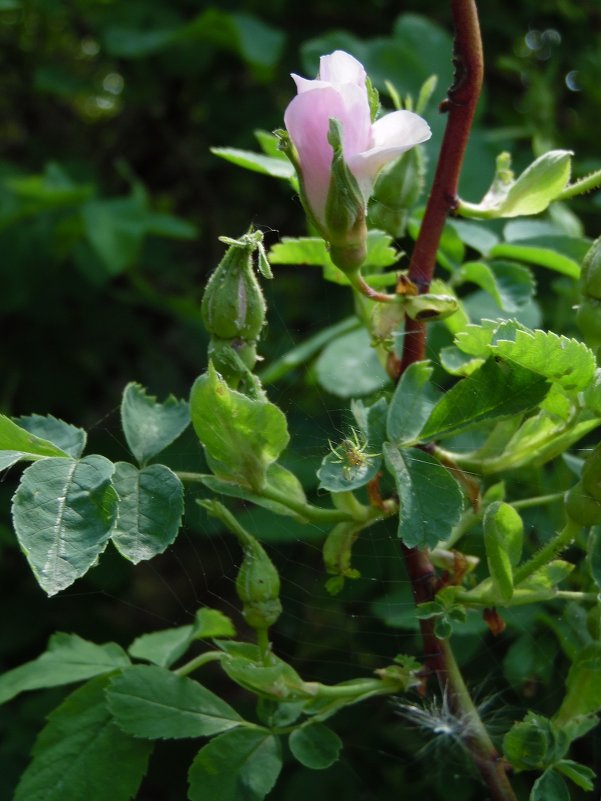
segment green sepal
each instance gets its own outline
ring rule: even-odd
[[[417,146],[402,154],[391,164],[383,169],[376,180],[369,211],[369,220],[372,225],[385,231],[398,239],[404,235],[408,221],[409,211],[418,201],[424,189],[426,169],[423,147]]]
[[[265,399],[251,398],[230,388],[218,374],[213,365],[209,363],[208,371],[196,380],[191,390],[190,409],[193,426],[198,438],[205,448],[214,472],[221,478],[238,482],[256,491],[264,487],[268,466],[275,462],[288,443],[289,439],[285,415],[279,408]]]
[[[335,265],[345,273],[350,274],[358,272],[367,255],[366,203],[356,180],[345,162],[343,150],[342,127],[339,121],[332,118],[329,125],[328,141],[333,150],[330,184],[325,208],[323,237],[330,243],[330,255]]]

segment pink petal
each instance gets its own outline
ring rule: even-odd
[[[366,73],[364,67],[359,61],[349,54],[342,50],[338,50],[329,55],[323,56],[320,59],[319,79],[335,84],[340,84],[351,83],[365,88],[366,80]]]
[[[372,126],[372,138],[371,147],[362,152],[350,155],[347,159],[348,165],[356,179],[366,200],[369,198],[377,174],[384,166],[412,147],[427,140],[431,137],[431,131],[427,123],[417,114],[407,111],[395,111],[376,121]]]
[[[291,75],[297,87],[297,93],[300,93],[318,88],[324,88],[331,85],[329,82],[317,79],[313,80],[307,79],[293,73]]]
[[[330,119],[336,118],[342,125],[344,154],[353,154],[363,152],[370,144],[371,128],[366,94],[357,85],[350,84],[337,88],[328,85],[299,93],[287,107],[284,117],[285,125],[298,152],[305,194],[311,210],[319,221],[323,221],[330,180],[333,151],[327,139]]]

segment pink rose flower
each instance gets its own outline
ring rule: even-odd
[[[344,160],[357,182],[366,207],[379,171],[387,164],[412,147],[429,139],[432,134],[428,125],[418,114],[403,110],[390,113],[372,123],[366,81],[366,73],[360,62],[346,52],[339,50],[321,57],[319,75],[314,81],[292,74],[298,93],[288,106],[284,115],[285,125],[297,152],[305,198],[311,212],[320,226],[325,229],[325,213],[332,172],[333,149],[328,140],[329,122],[332,117],[341,123]]]

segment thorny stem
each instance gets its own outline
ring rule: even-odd
[[[409,267],[409,278],[423,292],[427,292],[433,275],[440,238],[448,215],[455,207],[460,172],[483,77],[483,56],[477,9],[475,0],[450,0],[455,30],[454,53],[455,77],[447,98],[441,105],[441,111],[448,111],[449,115],[431,192]],[[427,667],[436,674],[442,691],[446,693],[455,713],[471,721],[464,742],[485,783],[494,801],[517,801],[507,776],[506,767],[500,758],[477,712],[456,663],[449,643],[435,637],[433,619],[420,620]],[[433,600],[439,583],[427,552],[402,546],[416,604]],[[389,359],[388,370],[395,380],[414,362],[424,358],[426,340],[425,325],[407,318],[402,361]]]

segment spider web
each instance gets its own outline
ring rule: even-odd
[[[327,529],[276,515],[247,502],[225,499],[241,523],[263,542],[281,575],[283,614],[271,633],[275,652],[309,681],[332,683],[373,675],[373,670],[391,664],[397,654],[410,654],[423,659],[423,648],[415,616],[411,590],[400,551],[396,520],[387,520],[362,533],[353,549],[353,565],[361,572],[336,597],[327,592],[321,549]],[[242,639],[252,640],[253,634],[244,624],[235,590],[235,580],[242,556],[236,541],[194,503],[208,491],[189,487],[186,517],[177,541],[162,555],[133,568],[110,547],[90,574],[56,597],[48,600],[32,583],[26,597],[27,614],[38,630],[38,649],[24,658],[33,658],[44,649],[46,638],[55,630],[68,630],[100,643],[112,639],[127,647],[137,635],[192,622],[197,608],[213,607],[232,617]],[[460,801],[481,797],[482,789],[459,744],[467,722],[452,715],[447,700],[431,681],[428,699],[415,693],[400,699],[373,700],[343,712],[331,722],[346,744],[340,763],[317,777],[289,763],[272,797],[293,801],[310,787],[315,799],[330,798],[342,788],[349,799],[386,799],[405,787],[416,793]],[[497,738],[522,714],[525,705],[552,709],[557,697],[549,675],[536,672],[519,686],[508,683],[507,653],[521,633],[532,631],[534,610],[508,614],[508,633],[494,638],[478,614],[470,613],[466,624],[457,628],[452,643],[486,723]],[[270,387],[270,397],[290,414],[291,446],[283,461],[307,483],[316,487],[315,471],[328,451],[328,439],[338,442],[348,435],[354,422],[348,406],[314,386],[311,404],[302,404],[302,388],[313,381],[310,368],[303,367],[282,386]],[[174,469],[202,470],[200,448],[190,430],[159,458]],[[128,459],[117,407],[97,421],[91,433],[113,443],[114,459]],[[168,790],[153,767],[138,798],[142,800],[185,798],[185,765],[180,766],[181,781]],[[238,708],[249,711],[252,701],[210,667],[196,676]],[[553,534],[553,521],[536,509],[525,516],[528,532],[534,543]],[[539,662],[548,661],[553,635],[548,626],[532,644]],[[190,758],[190,749],[165,746],[157,764]],[[481,535],[477,527],[458,546],[482,556]],[[3,637],[19,640],[11,621],[11,602],[7,596]],[[9,717],[9,724],[28,718],[28,698],[15,703],[16,717]],[[64,691],[45,693],[41,713],[53,707]],[[314,503],[329,505],[327,493],[314,492]],[[21,557],[14,564],[21,577],[28,571]],[[25,728],[30,739],[39,723],[39,716]],[[554,654],[562,679],[566,670],[560,654]],[[297,344],[297,336],[286,328],[290,348]]]

